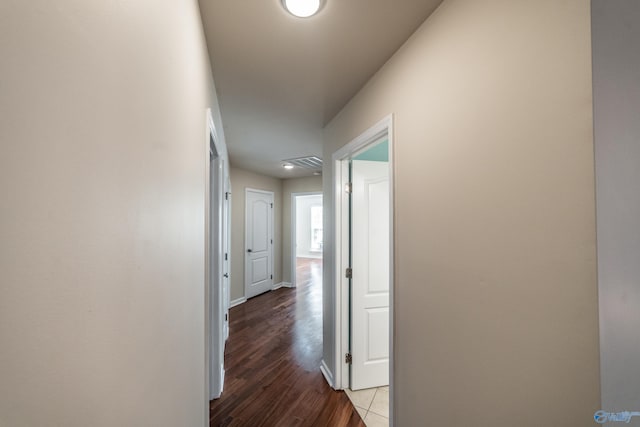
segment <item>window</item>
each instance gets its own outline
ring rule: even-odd
[[[311,241],[310,250],[320,252],[323,248],[323,224],[322,211],[323,209],[321,205],[317,205],[315,206],[311,206],[310,213],[311,211]]]

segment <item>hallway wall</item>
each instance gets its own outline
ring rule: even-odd
[[[282,249],[283,243],[282,238],[283,234],[282,229],[283,187],[282,180],[237,168],[230,167],[230,177],[232,189],[231,228],[231,275],[230,296],[231,302],[244,298],[245,294],[244,284],[245,262],[245,196],[246,188],[250,188],[274,192],[274,275],[273,283],[278,285],[282,280]]]
[[[567,427],[590,425],[600,405],[593,156],[590,23],[589,0],[545,0],[522,2],[502,0],[447,0],[326,127],[324,159],[331,159],[331,154],[387,115],[394,113],[395,225],[394,384],[392,388],[395,426],[421,425],[426,419],[433,425],[461,426],[536,427],[546,422]],[[333,274],[330,263],[324,263],[324,360],[334,372]],[[325,160],[325,259],[332,259],[332,164]]]
[[[3,148],[0,157],[0,272],[0,426],[124,426],[208,426],[205,374],[204,210],[206,150],[206,107],[213,107],[219,138],[224,139],[196,1],[139,0],[135,2],[20,0],[0,1],[0,140]]]

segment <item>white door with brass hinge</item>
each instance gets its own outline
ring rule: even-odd
[[[390,207],[389,162],[353,160],[351,164],[352,191],[351,218],[352,275],[351,286],[352,319],[351,324],[351,353],[352,357],[351,374],[351,389],[354,390],[389,385],[389,289]]]
[[[273,210],[274,196],[273,192],[250,189],[246,189],[246,213],[245,242],[245,297],[250,298],[273,289]]]

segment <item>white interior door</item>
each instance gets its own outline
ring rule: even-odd
[[[246,235],[245,254],[245,297],[250,298],[273,289],[273,204],[274,196],[272,192],[247,189],[246,194],[246,226],[245,231]]]
[[[389,385],[389,266],[390,230],[389,215],[390,203],[389,180],[389,163],[384,162],[352,160],[352,221],[351,236],[352,258],[352,293],[351,352],[352,356],[351,375],[351,390]]]

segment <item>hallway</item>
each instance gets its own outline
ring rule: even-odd
[[[297,274],[298,287],[294,289],[283,288],[260,295],[230,310],[230,332],[225,359],[226,374],[224,391],[220,399],[212,401],[210,405],[210,426],[365,426],[344,392],[336,392],[328,386],[319,369],[322,351],[322,260],[306,259],[298,264]]]

